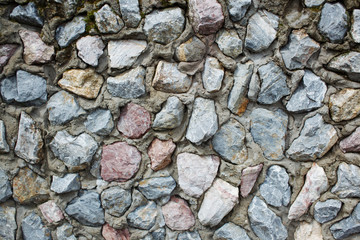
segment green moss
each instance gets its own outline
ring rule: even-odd
[[[87,15],[84,20],[86,23],[86,30],[87,34],[91,29],[97,29],[97,27],[95,23],[95,18],[94,13],[97,11],[93,10],[89,12],[88,11]]]
[[[145,18],[146,13],[145,15],[145,13],[141,11],[140,14],[141,18]]]

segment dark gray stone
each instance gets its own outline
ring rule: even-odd
[[[10,18],[21,23],[32,25],[39,27],[42,27],[44,23],[43,19],[40,16],[38,11],[34,2],[31,2],[26,5],[22,6],[23,5],[20,5],[14,8],[10,15]]]
[[[9,146],[6,139],[6,130],[4,122],[1,119],[0,122],[0,153],[8,153],[10,150]]]
[[[105,4],[101,9],[94,13],[96,25],[101,33],[116,33],[120,31],[124,26],[124,23],[119,16],[114,13],[114,12],[108,4]]]
[[[177,238],[177,240],[201,240],[201,237],[197,231],[190,232],[188,231],[186,232],[180,233]]]
[[[85,18],[80,16],[76,16],[71,21],[59,26],[56,30],[55,36],[56,40],[61,48],[63,48],[69,46],[72,42],[80,37],[86,30],[86,25]]]
[[[193,62],[202,60],[204,56],[206,53],[206,46],[200,39],[195,36],[183,43],[178,47],[176,49],[175,54],[177,58],[179,61],[188,62]]]
[[[120,187],[116,186],[108,188],[101,193],[101,199],[102,205],[105,210],[105,212],[111,215],[116,217],[120,217],[127,211],[130,206],[132,202],[132,199],[131,192],[132,191],[123,189]]]
[[[228,0],[227,3],[228,3],[227,7],[230,15],[231,20],[237,22],[235,21],[240,21],[245,15],[248,9],[251,5],[251,0]]]
[[[50,189],[55,192],[59,194],[61,194],[79,190],[81,187],[80,178],[79,174],[71,174],[69,173],[62,177],[54,176],[52,177],[52,181]]]
[[[0,202],[4,202],[12,196],[12,191],[10,182],[8,177],[5,171],[1,169],[0,170]]]
[[[352,164],[348,164],[344,162],[342,162],[339,166],[337,172],[337,182],[333,188],[332,188],[331,192],[336,194],[341,198],[356,197],[360,197],[360,168],[357,166]]]
[[[231,222],[229,222],[225,224],[220,228],[215,231],[213,238],[215,240],[251,240],[244,229],[241,227]]]
[[[44,225],[40,217],[33,212],[30,214],[22,220],[22,231],[23,239],[26,240],[51,240],[51,233],[49,229]]]
[[[9,103],[15,102],[15,100],[18,96],[17,89],[17,83],[16,76],[10,76],[12,77],[8,77],[1,80],[1,86],[0,84],[1,91],[1,95],[4,102]]]
[[[120,9],[123,20],[125,21],[125,25],[128,27],[134,28],[138,26],[141,20],[141,18],[139,4],[138,0],[119,0]]]
[[[56,234],[57,240],[77,240],[77,239],[73,234],[73,226],[68,223],[64,223],[64,224],[57,228],[56,230]]]
[[[172,129],[180,126],[184,116],[184,105],[177,97],[173,96],[172,96],[167,99],[167,100],[165,104],[160,112],[156,114],[152,127],[153,129],[157,130],[161,130]]]
[[[16,238],[16,231],[17,227],[16,218],[16,208],[11,206],[4,205],[0,205],[0,238],[4,240],[15,240]]]
[[[339,72],[347,74],[349,78],[353,81],[360,82],[360,53],[358,52],[353,51],[335,57],[330,61],[328,65],[327,64],[328,69]]]
[[[166,235],[166,231],[165,228],[160,228],[151,233],[152,236],[154,240],[165,240]]]
[[[88,130],[93,133],[103,136],[109,135],[112,131],[114,127],[114,122],[112,118],[112,114],[111,114],[110,110],[104,109],[98,109],[89,114],[84,124],[87,129]]]
[[[157,209],[157,207],[155,203],[151,201],[152,202],[149,202],[145,205],[143,205],[135,209],[135,210],[128,214],[127,219],[129,226],[137,228],[144,230],[148,230],[155,225],[156,221],[156,218],[158,214]]]
[[[322,224],[329,221],[333,220],[336,217],[342,206],[342,202],[339,200],[333,199],[329,199],[321,203],[320,201],[315,204],[314,211],[314,216],[315,220]]]
[[[139,182],[138,190],[149,200],[153,200],[168,196],[170,196],[172,192],[175,188],[176,187],[176,183],[174,179],[170,176],[166,177],[156,177],[143,180]]]
[[[335,239],[343,239],[354,234],[360,233],[360,204],[358,203],[349,217],[345,218],[338,222],[334,224],[330,227],[330,230],[332,234]]]

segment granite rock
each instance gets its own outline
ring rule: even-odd
[[[358,89],[353,89],[345,88],[334,94],[330,95],[329,101],[329,105],[331,117],[335,122],[339,122],[347,120],[350,120],[354,118],[360,114],[360,90]]]
[[[178,60],[184,62],[194,62],[202,60],[207,50],[206,51],[206,46],[200,39],[195,36],[194,36],[176,48],[175,55]]]
[[[24,5],[19,5],[13,9],[11,13],[10,14],[10,18],[21,23],[32,25],[38,27],[42,27],[44,23],[44,22],[43,18],[39,15],[39,12],[34,2],[29,2],[28,4]]]
[[[80,38],[76,43],[76,47],[78,51],[78,56],[86,63],[94,67],[98,66],[99,58],[102,56],[105,45],[102,40],[101,37],[97,36],[87,36]]]
[[[64,224],[57,228],[56,230],[56,234],[57,240],[77,240],[77,239],[73,234],[73,226],[68,223],[64,223]]]
[[[102,230],[102,236],[103,236],[105,240],[129,240],[130,238],[130,233],[127,228],[122,229],[120,230],[112,228],[107,222],[103,227]]]
[[[112,131],[114,127],[114,120],[113,122],[111,111],[107,109],[96,109],[96,110],[89,114],[84,124],[87,130],[98,135],[105,136],[109,135]]]
[[[9,146],[6,139],[6,130],[4,122],[1,119],[0,122],[0,153],[8,153],[10,150]]]
[[[50,189],[56,193],[59,194],[67,193],[69,192],[76,191],[80,190],[81,187],[80,178],[79,174],[72,173],[68,173],[62,177],[55,176],[55,174],[52,178],[52,181]]]
[[[325,0],[305,0],[304,3],[306,7],[316,7],[321,5]]]
[[[227,6],[231,20],[236,22],[241,20],[245,15],[248,9],[251,5],[252,1],[250,0],[229,0],[227,1],[228,5]]]
[[[138,26],[141,20],[139,5],[139,4],[138,0],[119,0],[119,2],[121,14],[126,26],[131,28],[132,26],[133,28]]]
[[[124,26],[124,23],[119,16],[115,14],[112,8],[107,4],[105,4],[101,9],[94,13],[96,25],[100,32],[103,33],[116,33],[120,31]]]
[[[360,52],[351,51],[350,52],[343,54],[337,56],[331,59],[327,66],[328,69],[342,73],[346,73],[349,78],[353,81],[360,82]]]
[[[339,166],[337,172],[337,182],[335,185],[331,190],[331,192],[336,194],[341,198],[345,198],[360,197],[360,168],[357,166],[352,164],[348,164],[344,162],[342,162]]]
[[[29,215],[24,218],[21,222],[22,236],[24,240],[30,240],[34,239],[41,240],[51,240],[51,233],[49,229],[45,226],[41,219],[35,212],[31,212]]]
[[[153,129],[158,130],[162,130],[173,129],[178,127],[181,125],[184,115],[184,105],[177,97],[173,96],[172,96],[168,98],[160,112],[156,114],[152,127]]]
[[[298,227],[297,227],[295,232],[294,235],[294,240],[310,239],[313,240],[323,240],[322,230],[321,226],[318,222],[314,221],[310,222],[312,223],[303,222],[302,221]]]
[[[330,230],[333,236],[336,240],[339,239],[343,239],[347,238],[347,237],[355,234],[360,233],[360,204],[357,204],[349,217],[345,218],[338,222],[334,224],[330,227]]]
[[[231,222],[228,222],[214,232],[213,239],[216,240],[251,240],[244,229],[241,227]]]
[[[239,186],[241,182],[241,180],[239,177],[239,173],[240,173],[242,169],[241,165],[233,164],[223,160],[221,160],[221,161],[218,174],[217,176],[227,182],[233,185],[234,186]]]
[[[16,238],[16,231],[17,227],[16,218],[16,208],[12,206],[2,205],[0,207],[0,235],[1,239],[6,240],[15,240]]]
[[[353,12],[353,19],[352,17],[353,23],[351,27],[351,35],[355,43],[360,43],[360,10],[358,9],[354,9]]]
[[[345,153],[350,152],[360,152],[360,127],[358,127],[351,135],[342,140],[341,140],[339,145],[341,150]]]
[[[247,197],[250,193],[255,184],[260,173],[263,167],[263,164],[258,164],[258,165],[250,167],[248,167],[242,170],[241,177],[240,193],[243,198]]]
[[[131,192],[130,190],[126,190],[118,186],[114,186],[106,189],[101,193],[101,199],[102,205],[105,210],[106,213],[116,217],[120,217],[127,211],[130,206],[132,202]]]
[[[6,172],[4,170],[0,169],[0,202],[4,202],[12,196],[12,191],[10,182]],[[0,231],[0,237],[1,235],[1,229]]]
[[[0,45],[0,71],[1,73],[3,68],[7,63],[8,61],[13,55],[17,49],[18,47],[18,45],[14,44],[4,44]]]
[[[185,231],[187,232],[183,232],[178,235],[177,240],[202,240],[201,237],[197,231],[191,231],[193,232]]]
[[[191,210],[186,201],[180,198],[173,196],[172,196],[169,202],[162,206],[162,212],[164,217],[165,223],[171,230],[181,231],[188,230],[195,225],[195,218]]]
[[[314,209],[314,217],[316,221],[322,224],[329,221],[333,220],[336,217],[340,210],[342,206],[342,202],[339,200],[333,199],[329,199],[321,203],[320,201],[315,204]]]
[[[242,52],[243,48],[243,42],[239,37],[236,31],[234,30],[222,30],[217,33],[216,42],[222,52],[226,55],[233,58],[237,58]]]
[[[80,37],[86,30],[86,25],[85,18],[80,16],[75,16],[71,21],[59,26],[56,30],[55,37],[56,40],[61,48],[64,48],[68,46],[74,41]]]
[[[156,177],[145,179],[139,182],[138,188],[141,193],[149,200],[153,200],[168,196],[170,196],[173,190],[175,189],[176,185],[176,181],[170,176],[166,177]]]
[[[156,221],[156,218],[158,214],[157,207],[155,203],[151,201],[152,202],[149,202],[145,205],[143,205],[137,208],[133,211],[128,214],[127,219],[129,226],[144,230],[148,230],[155,225]]]
[[[203,85],[206,91],[211,92],[215,92],[219,91],[222,85],[223,80],[224,76],[224,69],[216,58],[207,56],[205,62],[204,69],[202,75],[202,79]]]
[[[110,68],[119,69],[121,70],[127,68],[131,67],[136,61],[140,55],[144,52],[147,47],[147,42],[142,40],[114,40],[108,42],[108,48],[109,62],[108,64]]]
[[[50,200],[38,206],[42,214],[49,224],[50,223],[56,223],[61,221],[64,217],[63,213],[53,200]]]
[[[174,151],[175,151],[176,145],[171,139],[167,140],[161,140],[157,138],[155,138],[151,143],[148,149],[148,154],[150,158],[151,162],[151,169],[155,171],[157,171],[164,168],[171,163],[171,157]]]
[[[154,240],[165,240],[166,234],[166,229],[164,228],[160,228],[156,230],[151,233],[151,235],[153,239]]]

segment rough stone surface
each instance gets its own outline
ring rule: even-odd
[[[158,216],[157,208],[156,204],[154,202],[150,201],[145,205],[143,205],[135,209],[135,210],[128,214],[127,219],[129,226],[145,230],[148,230],[155,225],[157,214]]]
[[[304,3],[306,7],[314,7],[319,6],[326,0],[305,0]]]
[[[108,43],[109,67],[111,68],[118,69],[122,69],[131,67],[136,61],[140,55],[144,52],[147,46],[147,45],[146,41],[140,40],[115,40],[113,41],[109,41]]]
[[[1,73],[3,68],[8,62],[8,61],[13,55],[17,49],[18,47],[18,45],[14,44],[4,44],[0,45],[0,71]]]
[[[119,0],[120,9],[123,20],[125,21],[125,25],[128,27],[137,27],[141,20],[139,5],[138,0]]]
[[[56,231],[56,236],[58,240],[77,240],[77,239],[73,234],[73,226],[68,223],[64,223],[64,224],[57,228]]]
[[[76,46],[78,51],[78,56],[86,63],[94,67],[96,67],[98,64],[99,59],[103,53],[103,48],[104,50],[105,46],[102,40],[99,36],[86,36],[81,38],[76,42]]]
[[[9,179],[5,171],[1,169],[0,170],[0,202],[4,202],[12,196],[12,191]],[[0,234],[1,237],[1,233]],[[1,229],[0,231],[1,232]]]
[[[180,45],[180,46],[176,48],[176,50],[175,54],[178,60],[184,62],[194,62],[202,60],[206,52],[206,46],[200,39],[195,36],[185,42]]]
[[[251,5],[252,0],[229,0],[227,1],[228,5],[227,6],[231,20],[237,22],[235,21],[240,21],[245,15],[248,9]]]
[[[160,228],[156,230],[151,233],[151,235],[153,238],[153,240],[165,240],[166,234],[166,232],[165,228]]]
[[[152,127],[153,129],[158,130],[174,129],[180,126],[183,120],[184,114],[184,105],[177,97],[173,96],[172,96],[168,98],[160,112],[156,114]]]
[[[221,30],[217,35],[216,42],[218,45],[221,51],[226,55],[233,58],[237,58],[242,52],[243,48],[243,43],[242,41],[235,30]]]
[[[260,164],[255,166],[244,168],[241,174],[241,179],[240,192],[242,197],[244,198],[248,196],[254,186],[256,181],[263,167],[263,164]]]
[[[224,76],[224,69],[216,58],[212,57],[207,57],[205,62],[204,69],[204,70],[202,74],[202,80],[204,88],[209,92],[214,92],[219,91],[222,85],[223,80]]]
[[[187,232],[180,233],[178,236],[177,240],[201,240],[201,238],[198,232],[196,231],[191,232],[187,231]]]
[[[33,212],[32,212],[22,220],[21,225],[23,239],[26,240],[36,239],[41,240],[51,240],[51,234],[50,230],[46,227],[39,216]]]
[[[331,95],[329,101],[329,105],[331,117],[335,122],[339,122],[347,120],[350,120],[354,118],[360,114],[360,90],[356,89],[351,89],[345,88],[347,89],[343,89],[336,93]]]
[[[101,195],[101,199],[102,205],[105,210],[106,213],[116,217],[121,217],[127,210],[130,206],[132,202],[131,192],[122,188],[118,186],[114,186],[107,189],[103,191]]]
[[[100,32],[103,33],[116,33],[120,31],[124,26],[124,23],[119,16],[114,13],[114,12],[108,4],[105,4],[101,9],[94,13],[96,25]]]
[[[164,216],[165,222],[166,225],[172,230],[177,230],[179,231],[188,230],[195,225],[195,218],[191,210],[186,201],[180,198],[172,196],[169,202],[163,206],[162,207],[162,212]]]
[[[0,237],[5,240],[15,240],[16,238],[16,231],[17,227],[16,220],[16,208],[11,206],[1,205],[0,208]]]
[[[310,222],[312,223],[303,222],[302,221],[298,227],[297,227],[295,232],[294,235],[294,240],[310,239],[313,240],[323,240],[321,225],[315,221]]]
[[[339,200],[333,199],[329,199],[321,203],[320,201],[315,204],[314,209],[314,217],[316,221],[322,224],[329,221],[333,220],[336,217],[342,206],[342,202]]]
[[[38,10],[34,2],[31,2],[25,5],[20,5],[14,8],[10,14],[10,18],[21,23],[32,25],[38,27],[42,27],[44,23],[44,21],[40,15]]]
[[[155,171],[157,171],[164,168],[170,164],[171,162],[171,157],[176,147],[175,143],[170,139],[168,140],[161,140],[157,138],[155,138],[151,143],[148,149],[148,154],[150,158],[151,162],[151,169]]]
[[[360,204],[357,204],[349,217],[345,218],[338,222],[334,224],[330,227],[330,230],[332,234],[335,239],[343,239],[355,234],[360,233]]]
[[[215,240],[224,240],[222,239],[229,240],[251,240],[244,229],[241,227],[231,222],[229,222],[225,224],[220,228],[215,231],[213,238]]]
[[[351,27],[351,35],[355,43],[360,43],[360,10],[358,9],[354,9],[353,12],[353,23]]]
[[[9,146],[6,139],[6,130],[4,122],[1,119],[0,122],[0,153],[8,153],[10,150]]]
[[[59,194],[61,194],[79,190],[81,186],[79,174],[74,174],[68,173],[70,174],[67,174],[62,177],[54,176],[52,177],[52,181],[50,189],[55,192]]]
[[[86,25],[85,18],[80,16],[78,16],[71,20],[71,21],[59,26],[56,30],[56,34],[55,37],[58,43],[61,48],[64,48],[68,46],[75,40],[79,38],[86,30]]]
[[[130,234],[127,228],[120,230],[115,229],[111,227],[107,222],[103,227],[102,230],[102,236],[103,236],[105,240],[129,240],[130,238]]]
[[[146,179],[143,180],[139,182],[138,188],[141,193],[149,200],[153,200],[168,196],[170,196],[173,190],[175,189],[176,185],[176,181],[170,176],[166,177],[157,177]]]
[[[103,136],[109,135],[112,131],[114,127],[114,122],[112,118],[112,115],[110,111],[105,109],[98,109],[89,114],[84,124],[87,129],[88,130],[93,133]]]
[[[49,223],[55,223],[60,221],[65,218],[61,210],[52,199],[38,206],[44,217]]]
[[[341,72],[342,73],[346,73],[349,78],[353,81],[360,82],[360,63],[359,65],[360,59],[360,53],[358,52],[350,51],[350,52],[334,57],[327,65],[328,69],[335,71]]]
[[[360,197],[360,168],[357,166],[352,164],[348,164],[344,162],[342,162],[339,166],[337,172],[337,182],[333,188],[332,187],[331,192],[337,194],[340,198],[355,197]]]
[[[345,153],[350,152],[360,152],[360,127],[358,127],[352,134],[341,141],[339,145],[341,150]]]

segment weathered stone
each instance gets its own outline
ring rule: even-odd
[[[360,169],[358,166],[351,164],[350,165],[344,162],[342,162],[339,166],[337,172],[337,182],[335,186],[331,189],[331,192],[336,194],[341,198],[356,197],[360,197]]]
[[[100,36],[86,36],[81,38],[76,42],[76,46],[78,51],[78,56],[86,63],[90,65],[95,67],[98,65],[98,61],[100,57],[103,53],[103,48],[104,50],[105,46]]]
[[[102,205],[105,210],[106,213],[116,217],[120,217],[127,211],[130,206],[132,202],[131,191],[129,190],[125,190],[118,186],[108,188],[101,193],[101,199]]]
[[[143,205],[135,209],[135,210],[128,214],[127,219],[129,226],[145,230],[149,230],[152,226],[153,227],[156,222],[156,218],[158,214],[157,209],[157,207],[155,203],[151,201],[152,202],[149,202],[145,205]]]
[[[254,186],[257,179],[263,167],[263,164],[261,164],[254,166],[245,168],[242,172],[241,175],[241,179],[240,192],[242,197],[244,198],[248,196]]]
[[[58,240],[77,240],[77,239],[73,234],[73,226],[68,223],[64,223],[64,224],[57,228],[56,231],[56,236]]]
[[[144,52],[147,46],[147,45],[146,41],[140,40],[116,40],[112,41],[109,41],[108,44],[109,66],[111,68],[122,69],[131,67],[136,61],[139,56]]]
[[[1,169],[0,170],[0,202],[4,202],[12,196],[12,191],[9,179],[5,171]],[[1,235],[1,229],[0,231],[0,237]]]
[[[102,231],[102,236],[103,236],[105,240],[129,240],[130,238],[130,234],[127,228],[121,229],[123,230],[118,230],[113,228],[107,223],[103,226]]]
[[[360,10],[358,9],[354,9],[353,12],[353,23],[351,27],[351,35],[355,43],[360,43]]]
[[[204,69],[202,75],[202,80],[204,88],[209,92],[215,92],[220,90],[224,76],[224,69],[216,58],[212,57],[207,57],[205,62]]]
[[[316,221],[322,224],[329,221],[333,220],[336,217],[342,206],[342,202],[339,200],[333,199],[329,199],[321,203],[320,201],[315,204],[314,211],[314,217]]]
[[[52,181],[50,189],[55,192],[59,194],[61,194],[79,190],[81,186],[79,174],[71,174],[69,173],[62,177],[54,176],[52,177]]]
[[[298,227],[297,227],[295,232],[294,235],[294,240],[310,239],[313,240],[323,240],[321,225],[315,221],[310,222],[312,223],[303,222],[302,221]]]
[[[300,133],[300,136],[293,141],[290,146],[286,153],[291,159],[308,161],[309,160],[314,160],[323,156],[328,152],[337,141],[338,139],[337,133],[334,127],[330,124],[325,123],[322,116],[320,114],[316,114],[316,115],[306,120],[303,128]]]
[[[218,129],[218,122],[217,115],[215,109],[215,104],[213,100],[199,97],[194,100],[193,110],[190,119],[186,134],[186,138],[191,142],[197,145],[199,145],[204,142],[208,140],[215,134]]]
[[[94,13],[96,25],[100,32],[103,33],[116,33],[118,32],[124,27],[124,23],[119,16],[115,14],[111,7],[107,4],[105,4],[101,9]]]
[[[16,208],[11,206],[4,205],[0,205],[0,235],[1,239],[6,240],[15,240],[16,238],[16,231],[17,227],[16,218]]]
[[[17,49],[18,47],[18,45],[14,44],[2,44],[4,45],[0,45],[0,72],[1,72],[3,68],[7,63],[9,59],[10,59]]]
[[[327,190],[328,186],[328,181],[327,177],[323,168],[319,166],[314,162],[312,166],[308,173],[307,172],[305,183],[302,188],[299,194],[291,206],[289,210],[288,217],[291,220],[296,219],[300,217],[307,212],[310,205],[319,198],[321,194]]]
[[[165,224],[172,230],[177,230],[179,231],[188,230],[195,225],[195,218],[191,210],[186,201],[180,198],[172,196],[169,202],[166,204],[162,206],[162,212],[165,220]]]
[[[335,57],[331,60],[327,66],[329,70],[337,71],[342,73],[346,73],[351,80],[353,81],[360,82],[360,53],[358,52],[351,51],[351,52],[346,53]]]
[[[245,15],[248,9],[251,5],[252,0],[228,0],[227,3],[228,4],[227,6],[231,20],[237,22],[235,21],[240,21]]]
[[[171,157],[173,153],[175,150],[176,146],[171,139],[165,141],[155,138],[150,145],[148,149],[148,154],[150,158],[151,162],[151,168],[152,170],[157,171],[164,168],[171,163]]]
[[[202,204],[198,213],[198,219],[202,225],[207,225],[212,227],[218,224],[233,208],[239,201],[239,189],[220,179],[215,179],[213,184],[205,194]]]
[[[217,176],[225,181],[226,181],[235,186],[239,186],[241,182],[240,178],[239,177],[239,173],[240,173],[242,169],[241,165],[233,164],[223,160],[221,160],[221,162],[218,174]]]
[[[305,0],[304,3],[306,7],[314,7],[319,6],[326,0]]]
[[[116,142],[110,145],[106,145],[103,147],[101,163],[101,174],[102,178],[106,181],[119,181],[121,182],[126,181],[133,177],[138,170],[141,160],[141,155],[137,148],[128,144],[124,142]]]
[[[18,6],[14,8],[10,15],[10,18],[21,23],[27,24],[39,27],[43,27],[44,21],[41,16],[40,16],[37,8],[34,2],[29,2],[29,3],[23,6],[22,5],[18,5]]]
[[[178,127],[181,125],[184,115],[184,105],[177,97],[173,96],[172,96],[167,99],[167,100],[162,109],[160,112],[156,114],[152,127],[153,129],[158,130],[162,130],[173,129]]]
[[[86,25],[85,18],[80,16],[76,16],[71,21],[59,26],[56,30],[55,37],[56,40],[61,48],[63,48],[69,46],[72,42],[80,37],[86,30]]]
[[[329,104],[330,111],[331,117],[335,122],[339,122],[347,120],[350,120],[354,118],[360,114],[360,90],[356,89],[343,89],[338,92],[334,94],[330,95]]]
[[[215,156],[201,156],[189,153],[180,153],[177,157],[178,178],[178,182],[181,188],[185,193],[189,195],[197,198],[201,196],[211,185],[217,173],[218,168],[220,164],[219,158]]]
[[[360,233],[360,204],[357,204],[353,211],[349,217],[345,218],[338,222],[334,224],[330,227],[330,230],[332,234],[335,239],[343,239],[354,234]]]
[[[360,152],[360,127],[358,127],[352,134],[341,141],[339,145],[341,150],[345,153],[350,152]]]
[[[41,219],[35,212],[31,212],[30,214],[21,221],[22,235],[23,239],[26,240],[30,240],[34,239],[41,240],[51,240],[51,233],[49,229],[45,226]]]
[[[149,200],[153,200],[168,196],[170,196],[172,192],[175,188],[176,187],[176,183],[174,179],[170,176],[166,177],[155,177],[147,179],[145,179],[139,182],[138,188],[141,193]]]
[[[1,119],[0,122],[0,153],[8,153],[10,150],[9,146],[6,139],[6,131],[4,122]]]
[[[84,124],[87,129],[88,130],[93,133],[103,136],[109,135],[112,131],[114,127],[114,123],[110,110],[104,109],[98,109],[89,114]]]
[[[187,231],[185,232],[183,232],[178,235],[177,240],[201,240],[201,238],[198,232],[196,231],[191,232]]]
[[[220,228],[215,231],[213,237],[214,240],[251,240],[248,236],[245,230],[241,227],[231,222],[229,222],[225,224]]]
[[[60,221],[65,218],[64,217],[63,213],[53,200],[50,200],[38,206],[44,217],[49,223],[55,223]]]
[[[200,39],[195,36],[185,42],[180,45],[180,46],[176,48],[176,50],[175,54],[178,60],[184,62],[193,62],[202,60],[206,52],[206,46]]]
[[[153,238],[153,240],[165,240],[166,234],[166,232],[165,228],[160,228],[156,230],[151,233],[151,234]]]
[[[120,9],[122,17],[124,19],[126,27],[137,27],[141,20],[140,11],[138,0],[119,0]]]
[[[233,58],[237,58],[242,52],[243,48],[243,43],[242,41],[235,30],[221,30],[217,35],[216,39],[216,43],[217,43],[221,51],[226,55]]]

